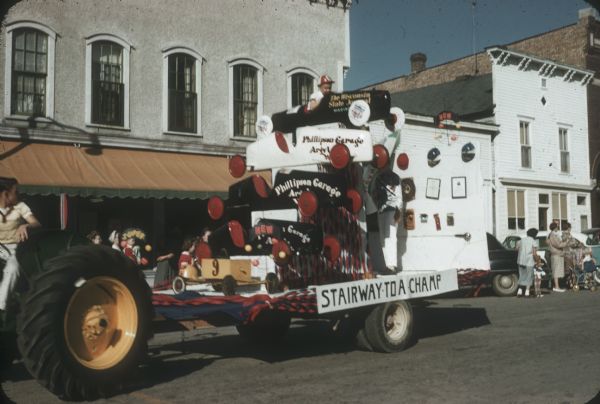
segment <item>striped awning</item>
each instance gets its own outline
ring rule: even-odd
[[[229,174],[227,157],[155,151],[108,148],[98,148],[92,149],[61,144],[48,144],[1,140],[0,145],[0,176],[16,177],[19,182],[20,192],[28,194],[57,195],[62,193],[88,197],[155,198],[203,199],[215,194],[225,194],[228,190],[229,186],[238,181]],[[265,171],[258,173],[270,183],[270,172]]]

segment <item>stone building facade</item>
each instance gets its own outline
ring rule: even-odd
[[[343,73],[349,66],[349,1],[269,0],[180,0],[171,2],[139,0],[78,1],[74,0],[12,0],[0,27],[0,134],[3,158],[0,164],[2,175],[16,176],[39,212],[57,204],[59,193],[71,197],[71,213],[80,212],[70,223],[83,232],[102,226],[120,211],[122,225],[134,225],[131,215],[143,210],[143,217],[160,217],[165,210],[187,210],[164,198],[183,201],[204,198],[212,192],[225,192],[234,180],[227,172],[227,156],[245,152],[245,146],[255,138],[254,122],[259,115],[276,112],[307,101],[309,93],[316,89],[318,76],[327,72],[335,81],[334,91],[343,91]],[[103,214],[99,204],[89,204],[92,199],[113,203],[113,211]],[[49,209],[46,223],[53,224],[59,208]],[[133,200],[117,199],[124,196],[142,199]]]

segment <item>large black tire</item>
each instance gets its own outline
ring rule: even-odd
[[[365,322],[364,333],[369,344],[374,351],[388,353],[401,351],[408,347],[412,341],[413,335],[413,327],[414,323],[412,307],[408,302],[401,300],[377,305],[367,316]]]
[[[360,350],[372,352],[374,350],[367,338],[366,335],[364,328],[360,330],[359,330],[355,338],[355,343],[356,347],[360,349]]]
[[[501,273],[493,276],[492,281],[492,288],[494,292],[497,296],[504,297],[513,296],[516,294],[518,287],[518,275],[514,273]]]
[[[260,312],[254,321],[246,324],[240,324],[236,326],[238,332],[240,336],[249,342],[256,344],[267,344],[276,343],[282,340],[290,327],[291,321],[289,314],[269,309],[265,309]]]
[[[16,341],[17,337],[15,331],[0,331],[0,383],[3,379],[3,374],[9,370],[13,362],[16,358],[18,353]]]
[[[109,247],[93,246],[81,246],[73,248],[64,254],[47,261],[44,265],[44,272],[33,279],[28,293],[23,297],[20,313],[17,320],[18,345],[27,369],[46,388],[63,399],[74,400],[87,400],[109,396],[119,391],[144,358],[147,350],[147,340],[152,336],[151,325],[153,314],[150,290],[141,273],[127,257]]]

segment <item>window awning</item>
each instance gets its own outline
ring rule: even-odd
[[[88,197],[152,198],[203,199],[216,194],[224,195],[228,190],[229,186],[238,181],[229,174],[227,157],[125,149],[106,148],[92,149],[91,154],[87,148],[70,145],[47,144],[1,140],[0,145],[0,175],[18,178],[20,192],[28,194],[55,195],[62,193]],[[270,172],[264,171],[258,173],[270,183]]]

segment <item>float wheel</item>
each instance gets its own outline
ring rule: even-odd
[[[410,303],[401,300],[378,305],[366,316],[364,332],[367,339],[374,351],[389,353],[402,351],[411,343],[413,334],[413,312]]]

